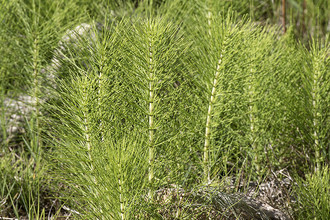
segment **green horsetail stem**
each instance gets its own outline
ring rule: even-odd
[[[224,51],[222,49],[222,53],[218,62],[212,86],[212,90],[209,102],[206,123],[205,134],[204,153],[203,161],[204,179],[205,182],[208,183],[210,182],[210,176],[209,157],[210,139],[211,127],[211,123],[213,111],[213,107],[215,100],[216,92],[216,88],[220,74],[220,69],[222,61],[222,55]]]
[[[319,132],[318,130],[320,126],[319,117],[322,113],[321,113],[319,108],[320,100],[320,88],[319,86],[320,82],[320,78],[321,72],[319,62],[317,58],[318,57],[314,57],[313,62],[313,76],[312,81],[313,79],[312,86],[312,105],[313,125],[313,134],[312,134],[314,141],[314,145],[316,164],[316,169],[318,172],[321,168],[322,156],[321,158],[320,149]]]
[[[257,173],[258,172],[260,171],[260,166],[258,162],[259,158],[258,157],[258,146],[256,142],[257,137],[256,136],[256,117],[254,113],[255,113],[256,104],[254,103],[255,97],[254,76],[255,72],[252,67],[250,70],[250,76],[248,89],[249,97],[249,105],[248,103],[249,112],[250,132],[251,132],[250,137],[250,142],[252,146],[253,156],[253,162],[255,165]]]
[[[154,110],[154,84],[153,80],[154,80],[153,70],[154,66],[153,61],[152,40],[153,39],[149,38],[149,62],[148,66],[149,76],[149,171],[148,178],[150,186],[152,184],[154,176],[154,163],[155,155],[154,136],[154,116],[153,118]],[[151,192],[149,192],[149,196],[151,196]]]

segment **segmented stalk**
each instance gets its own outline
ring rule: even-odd
[[[119,184],[119,193],[120,209],[120,216],[122,220],[126,219],[125,218],[125,207],[123,199],[122,185],[121,176],[122,172],[121,168],[121,164],[119,161],[119,180],[118,178]]]
[[[207,115],[205,133],[205,140],[203,152],[204,152],[203,162],[204,182],[208,184],[210,183],[210,165],[209,167],[210,161],[209,157],[210,145],[211,124],[211,123],[213,112],[213,107],[215,100],[216,93],[216,89],[218,82],[218,81],[220,74],[220,69],[224,52],[224,50],[222,50],[220,55],[220,59],[218,61],[212,85],[212,89],[208,107],[208,111]],[[206,15],[208,23],[208,29],[209,27],[208,33],[211,38],[212,36],[211,28],[212,22],[212,11],[208,10]]]
[[[87,156],[88,154],[89,161],[90,171],[93,171],[94,170],[93,163],[93,159],[91,153],[92,148],[91,137],[91,133],[89,117],[90,117],[89,109],[88,104],[90,101],[88,98],[90,94],[89,93],[88,88],[90,85],[88,84],[88,80],[89,80],[87,76],[83,76],[83,95],[82,99],[83,103],[82,103],[83,123],[84,127],[83,125],[84,138],[86,142]],[[93,179],[94,183],[96,183],[96,180],[94,176]]]
[[[314,58],[313,63],[313,71],[312,98],[312,103],[313,123],[313,132],[314,146],[316,162],[316,171],[320,170],[321,166],[322,158],[320,152],[320,140],[319,133],[318,131],[320,122],[319,121],[319,115],[321,115],[320,108],[319,110],[320,96],[319,79],[321,74],[319,63],[317,59],[318,58]]]
[[[220,74],[220,69],[222,61],[222,58],[224,51],[223,49],[219,59],[213,81],[212,88],[211,96],[209,101],[208,110],[206,122],[205,138],[204,149],[203,167],[204,173],[204,182],[209,183],[210,181],[210,176],[209,157],[210,140],[211,126],[211,122],[213,111],[213,107],[215,100],[216,92],[216,88]]]
[[[249,110],[250,130],[250,143],[251,143],[254,156],[254,157],[253,161],[256,167],[256,171],[259,172],[260,170],[260,166],[258,162],[258,151],[256,141],[256,120],[254,112],[255,110],[255,106],[254,101],[255,93],[253,85],[254,83],[254,71],[252,67],[250,70],[250,79],[248,88],[249,96],[249,107],[248,105]]]
[[[148,111],[149,117],[149,174],[148,178],[150,186],[151,186],[154,176],[154,161],[155,157],[154,134],[154,86],[153,63],[152,39],[150,37],[149,40],[149,62],[148,66],[149,76],[149,113]],[[151,196],[151,192],[149,192],[149,196]]]
[[[103,70],[105,67],[105,57],[103,53],[102,52],[101,62],[98,73],[98,102],[99,118],[102,114],[101,103],[101,92],[103,88]],[[103,122],[101,118],[100,117],[99,126],[101,136],[101,140],[103,143],[104,139]]]
[[[91,131],[89,118],[90,116],[88,104],[90,100],[88,98],[90,94],[89,93],[88,89],[90,85],[88,84],[88,80],[89,80],[87,76],[83,76],[83,95],[82,99],[83,103],[82,104],[83,122],[83,126],[84,138],[86,142],[87,153],[89,161],[89,168],[91,172],[92,180],[96,186],[97,182],[96,178],[93,173],[94,169],[93,163],[93,159],[91,153],[92,148],[91,137]],[[95,207],[92,207],[93,211],[97,211]],[[89,190],[93,190],[93,188],[88,186]],[[97,194],[99,192],[95,191],[96,195]]]
[[[86,85],[88,78],[87,80],[85,76],[84,80],[85,80],[84,84],[83,93],[83,112],[84,130],[84,137],[86,142],[87,152],[91,164],[90,165],[91,170],[93,170],[92,160],[91,153],[91,142],[89,125],[88,116],[88,109],[87,105],[89,100],[88,99],[88,92],[86,86],[88,85]]]

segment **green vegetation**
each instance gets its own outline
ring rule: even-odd
[[[300,180],[297,185],[296,190],[298,194],[298,199],[299,203],[297,205],[299,209],[299,213],[297,213],[299,218],[312,219],[327,219],[329,216],[330,207],[329,203],[330,199],[329,197],[330,193],[330,187],[329,183],[330,179],[329,173],[329,169],[326,165],[321,171],[316,171],[315,173],[306,175],[306,180]]]
[[[271,180],[282,183],[288,178],[291,182],[285,197],[286,203],[276,207],[294,219],[329,219],[330,116],[330,39],[329,34],[330,6],[328,1],[292,0],[285,3],[259,0],[239,1],[195,0],[138,1],[30,0],[1,0],[0,5],[0,147],[0,217],[24,219],[55,219],[61,216],[82,219],[205,219],[236,219],[255,218],[254,206],[237,193],[247,194],[252,183],[261,187],[264,182]],[[259,213],[258,218],[267,219],[266,213]],[[287,14],[281,13],[285,6]]]

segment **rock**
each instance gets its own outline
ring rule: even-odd
[[[5,124],[7,129],[6,131],[8,135],[12,135],[18,132],[23,132],[24,130],[22,124],[24,121],[29,119],[29,117],[33,111],[35,111],[34,105],[36,100],[31,97],[31,96],[26,95],[22,95],[15,99],[11,98],[5,98],[3,105],[4,105],[5,113],[5,120],[6,120]]]
[[[46,80],[50,82],[51,86],[56,89],[56,84],[55,79],[59,70],[61,66],[61,59],[65,59],[64,55],[67,51],[67,46],[71,46],[74,48],[78,49],[77,41],[82,37],[86,37],[86,38],[91,40],[91,42],[96,40],[96,37],[91,25],[86,23],[82,23],[74,28],[75,29],[66,31],[66,33],[59,42],[57,48],[54,52],[53,58],[52,58],[50,63],[47,67],[47,68],[42,70],[42,72],[46,74]]]

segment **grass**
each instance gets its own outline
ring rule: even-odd
[[[1,124],[0,147],[0,217],[27,219],[57,218],[64,214],[67,218],[90,219],[98,218],[111,219],[163,219],[248,218],[248,213],[255,215],[251,206],[236,193],[254,183],[261,185],[273,175],[278,182],[287,175],[282,172],[287,169],[297,183],[288,199],[295,197],[297,201],[293,206],[289,201],[284,212],[297,219],[305,218],[305,212],[312,219],[327,219],[329,215],[327,191],[329,184],[327,173],[330,159],[329,102],[329,37],[326,33],[328,14],[321,11],[329,6],[325,1],[318,5],[312,1],[290,1],[285,5],[287,13],[286,34],[276,25],[283,16],[280,12],[283,5],[264,1],[184,1],[180,0],[131,2],[111,1],[96,1],[92,3],[77,0],[65,1],[1,1],[0,10],[0,41],[3,45],[0,50],[3,57],[0,61],[0,120]]]

